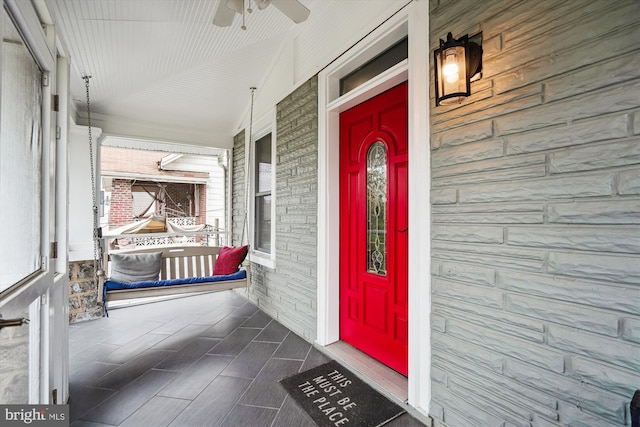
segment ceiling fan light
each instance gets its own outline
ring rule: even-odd
[[[255,0],[256,6],[257,6],[259,10],[263,10],[270,4],[270,0]]]

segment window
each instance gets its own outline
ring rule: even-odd
[[[42,211],[47,207],[42,205],[42,164],[41,105],[42,100],[41,81],[41,71],[5,10],[3,15],[4,23],[4,31],[1,49],[2,59],[2,76],[0,138],[0,204],[0,222],[3,226],[3,240],[0,246],[0,292],[9,288],[41,269],[41,258],[42,254],[41,237]]]
[[[340,79],[340,95],[343,95],[365,83],[374,77],[387,70],[399,63],[408,58],[408,38],[403,39],[346,76]]]
[[[258,139],[255,143],[254,184],[255,193],[254,206],[254,249],[258,251],[270,254],[272,246],[272,230],[272,185],[273,181],[272,152],[272,135],[270,133]]]

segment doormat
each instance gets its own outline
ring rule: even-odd
[[[351,426],[374,427],[383,425],[405,412],[400,406],[392,402],[358,378],[353,373],[334,361],[327,363],[295,375],[280,380],[280,382],[295,401],[299,404],[318,426]]]

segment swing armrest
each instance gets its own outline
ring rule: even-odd
[[[105,285],[106,277],[104,270],[99,270],[97,274],[98,289],[97,302],[101,304],[103,303],[104,285]]]

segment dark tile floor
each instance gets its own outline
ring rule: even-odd
[[[330,359],[232,290],[109,310],[111,317],[70,325],[70,414],[72,427],[91,426],[162,427],[167,426],[314,426],[313,422],[287,394],[277,381],[282,378],[319,365]],[[424,425],[406,413],[386,425],[393,427]]]

